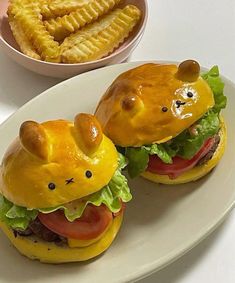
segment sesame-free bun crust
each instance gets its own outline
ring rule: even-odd
[[[138,147],[146,144],[159,143],[167,141],[176,136],[195,122],[214,105],[213,93],[208,85],[199,75],[200,68],[197,62],[185,61],[178,67],[174,65],[146,64],[130,70],[118,76],[108,89],[98,104],[95,114],[101,125],[105,134],[117,145],[125,147],[132,146]],[[187,92],[192,92],[193,97],[188,97]],[[181,104],[177,104],[179,100]]]
[[[213,156],[209,161],[204,164],[200,166],[197,166],[186,172],[181,175],[175,179],[171,179],[166,175],[160,175],[152,173],[148,171],[143,172],[141,176],[149,180],[157,183],[173,185],[187,183],[193,181],[195,181],[201,178],[210,172],[218,163],[222,157],[224,153],[226,145],[227,139],[226,126],[222,118],[221,119],[221,128],[219,133],[220,137],[220,142]]]
[[[123,216],[123,212],[119,216],[115,217],[111,226],[101,239],[94,243],[86,247],[81,247],[71,248],[68,246],[59,246],[52,242],[48,242],[38,239],[40,238],[29,236],[25,237],[19,236],[15,237],[13,232],[7,225],[0,221],[0,227],[11,242],[16,248],[20,253],[31,259],[36,259],[42,262],[49,263],[61,263],[83,261],[93,258],[104,252],[111,244],[115,238],[120,228],[122,222]]]
[[[104,135],[98,122],[94,116],[86,114],[78,114],[73,122],[62,120],[49,121],[41,124],[32,121],[28,121],[22,124],[18,137],[10,146],[3,159],[0,170],[0,191],[6,198],[15,204],[29,208],[45,208],[52,207],[72,201],[98,191],[108,183],[112,177],[118,165],[118,157],[116,149],[112,142]],[[50,183],[55,184],[49,187]],[[88,175],[85,172],[90,171]]]

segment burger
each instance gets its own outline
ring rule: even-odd
[[[223,93],[224,85],[219,75],[218,67],[214,66],[210,71],[200,75],[200,65],[195,60],[187,60],[178,65],[172,64],[157,64],[151,63],[142,65],[119,75],[106,92],[98,104],[95,115],[101,124],[104,132],[126,156],[129,161],[127,168],[130,176],[135,177],[140,175],[154,182],[166,184],[179,184],[197,180],[205,175],[214,168],[223,155],[226,144],[226,127],[220,112],[226,105],[226,98]]]
[[[126,178],[121,174],[121,170],[126,165],[124,156],[118,153],[113,143],[103,133],[100,125],[94,116],[81,113],[76,116],[73,122],[62,120],[48,121],[40,124],[34,121],[27,121],[22,124],[19,131],[19,135],[9,147],[2,160],[0,175],[0,227],[20,253],[32,259],[37,259],[43,262],[56,263],[83,261],[94,257],[105,251],[113,241],[121,226],[124,210],[124,203],[130,201],[131,197]]]

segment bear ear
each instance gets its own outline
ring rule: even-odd
[[[141,98],[138,96],[134,94],[128,94],[126,95],[125,95],[123,99],[122,99],[120,103],[121,103],[122,110],[123,110],[131,116],[133,116],[138,113],[142,110],[144,109],[144,104]]]
[[[22,124],[20,128],[19,135],[20,141],[24,149],[31,154],[39,158],[44,160],[48,160],[48,144],[46,134],[42,125],[38,124],[37,122],[31,121],[27,121],[23,123]]]
[[[178,67],[178,70],[176,74],[176,78],[182,81],[187,82],[192,82],[197,81],[198,78],[200,74],[200,66],[197,61],[191,60],[185,60],[187,61],[183,61]]]
[[[75,136],[76,142],[81,150],[86,154],[89,155],[95,152],[98,148],[102,141],[103,137],[103,135],[101,127],[98,121],[95,116],[89,114],[81,113],[77,115],[76,116],[74,120]]]

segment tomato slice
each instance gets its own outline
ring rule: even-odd
[[[69,238],[83,240],[88,240],[96,238],[102,233],[106,230],[113,218],[112,213],[106,206],[102,205],[98,207],[92,205],[88,205],[85,209],[81,217],[77,219],[72,222],[68,221],[64,214],[63,210],[58,210],[54,212],[46,214],[39,213],[38,217],[41,222],[49,229],[59,235]]]
[[[207,154],[214,144],[215,140],[214,137],[212,137],[205,141],[205,142],[201,148],[195,155],[192,159],[188,160],[182,158],[177,156],[173,158],[173,163],[171,164],[166,164],[156,155],[150,155],[149,157],[149,161],[147,169],[147,171],[154,173],[156,173],[162,175],[168,175],[170,179],[174,179],[185,172],[193,168],[201,158]]]

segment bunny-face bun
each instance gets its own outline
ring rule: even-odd
[[[103,135],[100,125],[94,116],[87,114],[80,114],[75,117],[74,122],[59,120],[45,122],[41,124],[33,121],[26,121],[20,126],[19,136],[9,148],[4,157],[2,162],[0,180],[0,189],[2,194],[9,200],[15,204],[29,208],[41,208],[52,207],[75,200],[95,192],[99,190],[109,182],[117,168],[118,162],[118,156],[114,145],[107,137]]]
[[[8,149],[3,158],[0,170],[0,227],[19,252],[31,259],[36,259],[48,263],[57,263],[81,261],[90,259],[104,252],[111,244],[115,238],[121,226],[126,202],[130,201],[132,197],[128,186],[126,177],[122,174],[122,170],[126,165],[126,160],[124,156],[118,153],[112,141],[103,134],[101,127],[94,115],[80,113],[75,117],[73,122],[65,120],[54,120],[41,123],[33,121],[26,121],[21,125],[18,136]]]

